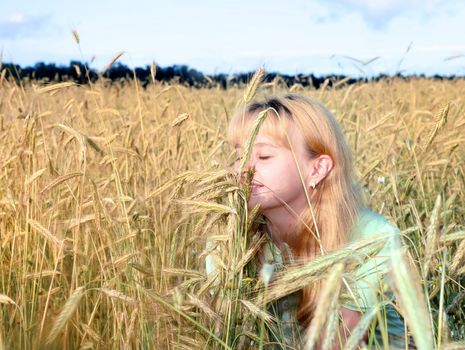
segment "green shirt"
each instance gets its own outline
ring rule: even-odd
[[[387,221],[384,217],[367,209],[362,209],[356,222],[350,233],[349,244],[362,240],[367,240],[376,236],[386,235],[386,242],[376,255],[368,257],[347,279],[352,293],[346,293],[345,298],[341,298],[341,307],[364,313],[376,305],[380,306],[380,316],[373,334],[369,337],[368,342],[371,348],[383,348],[384,341],[388,343],[390,348],[405,348],[405,328],[403,320],[393,306],[393,296],[391,292],[384,292],[382,288],[389,284],[388,273],[390,266],[390,250],[395,249],[401,249],[400,231]],[[297,310],[299,303],[298,293],[294,293],[278,300],[270,305],[270,311],[278,318],[279,322],[277,329],[278,336],[274,337],[275,342],[279,339],[292,348],[300,348],[300,344],[303,337],[303,328],[297,323]],[[282,263],[282,259],[276,246],[271,241],[265,251],[265,255],[272,257],[278,268]],[[269,257],[267,263],[271,262]]]
[[[386,285],[389,288],[390,283],[388,275],[392,261],[390,257],[391,250],[402,249],[402,245],[398,228],[389,223],[384,217],[367,209],[362,209],[356,224],[353,228],[350,235],[350,241],[353,242],[364,239],[368,239],[380,234],[389,234],[383,247],[376,255],[369,258],[355,271],[353,280],[351,285],[357,300],[351,299],[342,302],[342,307],[364,313],[365,312],[376,305],[381,306],[381,322],[378,323],[375,329],[374,336],[371,340],[372,344],[383,348],[383,342],[387,341],[390,348],[405,348],[405,326],[402,318],[395,309],[393,304],[394,298],[392,292],[383,290]]]
[[[369,337],[368,342],[372,349],[378,348],[383,349],[384,342],[388,342],[390,348],[405,348],[405,328],[403,320],[393,306],[393,293],[383,291],[384,285],[389,285],[388,273],[391,261],[389,258],[391,249],[401,249],[400,231],[387,221],[384,217],[367,209],[362,209],[357,220],[350,233],[349,244],[387,234],[385,243],[381,249],[376,255],[368,257],[347,279],[351,292],[341,297],[341,306],[345,308],[363,313],[376,305],[381,306],[380,317],[377,317],[378,321],[375,329]],[[289,348],[299,349],[304,333],[303,327],[297,322],[297,311],[300,299],[299,293],[297,292],[277,300],[269,305],[269,311],[277,318],[278,322],[276,329],[269,333],[271,342],[284,344]],[[265,264],[274,264],[274,270],[280,270],[283,266],[283,259],[279,250],[270,239],[264,247]],[[211,273],[214,268],[212,257],[207,257],[207,273]],[[283,347],[277,344],[277,350]]]

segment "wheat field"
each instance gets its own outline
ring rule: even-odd
[[[252,334],[251,322],[268,323],[269,317],[257,298],[248,298],[250,290],[242,270],[260,244],[247,234],[254,214],[245,212],[245,195],[229,168],[235,157],[225,138],[229,117],[249,93],[246,86],[196,88],[155,82],[143,89],[138,82],[111,83],[103,80],[82,87],[71,83],[45,84],[13,81],[0,79],[0,349],[242,349],[252,338],[260,349],[260,334]],[[415,268],[399,270],[398,288],[401,310],[419,349],[464,349],[465,333],[465,137],[465,80],[396,79],[346,85],[343,81],[317,90],[297,85],[289,87],[278,79],[258,87],[257,96],[293,91],[322,100],[342,123],[353,152],[357,171],[368,207],[386,216],[400,228]],[[205,260],[212,248],[206,249],[207,236],[214,245],[224,247],[218,257],[221,272],[206,278]],[[324,268],[308,269],[313,277],[329,275],[337,279],[342,275],[336,264],[345,258],[333,254]],[[357,334],[347,348],[357,348]],[[273,292],[284,293],[278,284]]]

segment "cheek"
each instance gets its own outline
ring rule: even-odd
[[[281,174],[281,178],[283,183],[283,187],[287,190],[293,192],[299,190],[299,192],[302,188],[302,183],[301,179],[299,175],[299,172],[294,162],[293,164],[288,164],[283,174]]]
[[[267,166],[262,167],[256,171],[257,180],[261,180],[264,184],[277,189],[286,190],[293,187],[298,177],[294,164],[282,163],[280,164],[271,164]]]

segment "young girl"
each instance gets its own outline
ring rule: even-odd
[[[262,102],[252,102],[237,112],[231,121],[229,129],[229,140],[236,149],[239,157],[243,154],[258,115],[266,110],[266,117],[255,140],[250,158],[243,168],[239,170],[239,159],[236,163],[236,170],[242,172],[244,183],[247,173],[253,173],[250,185],[251,194],[248,204],[249,210],[259,205],[259,211],[265,219],[265,228],[270,242],[262,251],[257,260],[273,263],[280,261],[286,264],[291,259],[312,259],[342,247],[352,242],[385,233],[393,234],[376,257],[371,258],[357,270],[353,285],[356,299],[341,303],[341,330],[343,343],[365,312],[376,304],[376,291],[380,288],[388,267],[388,252],[393,239],[399,241],[398,230],[379,215],[363,207],[358,186],[354,179],[351,155],[341,128],[332,114],[320,102],[295,94],[289,94],[281,97],[270,97]],[[286,345],[292,348],[299,348],[317,305],[322,284],[314,284],[302,287],[302,291],[278,300],[275,306],[276,315],[284,331]],[[385,333],[378,327],[370,340],[372,344],[377,343],[381,346],[388,339],[390,348],[398,347],[405,348],[404,322],[389,303],[384,309]]]

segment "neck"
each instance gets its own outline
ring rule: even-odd
[[[301,219],[300,216],[303,211],[308,207],[307,201],[290,206],[281,206],[268,209],[262,213],[267,220],[267,225],[269,229],[271,237],[274,243],[282,250],[283,244],[287,243],[292,249],[298,245],[299,239],[297,230]]]

